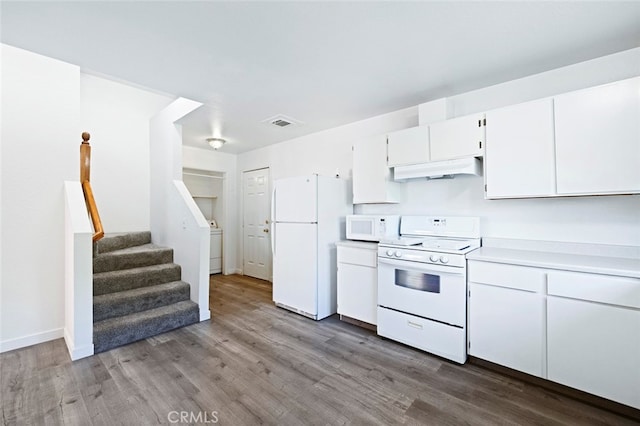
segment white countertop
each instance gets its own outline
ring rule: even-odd
[[[342,240],[342,241],[335,242],[336,246],[350,247],[368,249],[373,250],[377,250],[378,246],[377,242],[358,241],[348,240]]]
[[[466,255],[468,260],[474,260],[553,269],[629,277],[640,278],[640,259],[635,258],[614,257],[544,251],[527,250],[497,247],[482,247]]]

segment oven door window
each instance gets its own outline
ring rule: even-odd
[[[440,276],[416,271],[411,271],[395,269],[395,285],[420,291],[434,293],[440,293]]]

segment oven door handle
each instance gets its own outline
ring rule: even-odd
[[[382,257],[378,257],[378,265],[389,265],[401,268],[407,270],[415,270],[426,273],[434,272],[442,275],[446,274],[451,275],[464,275],[464,268],[452,266],[444,266],[428,264],[417,262],[392,259]]]

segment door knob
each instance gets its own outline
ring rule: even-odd
[[[268,233],[269,231],[269,229],[263,229],[264,234],[265,233]]]

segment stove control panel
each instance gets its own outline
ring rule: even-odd
[[[405,248],[379,247],[378,252],[378,257],[394,259],[409,262],[416,262],[441,265],[443,266],[464,267],[466,262],[465,256],[461,254],[447,254],[417,249]]]

